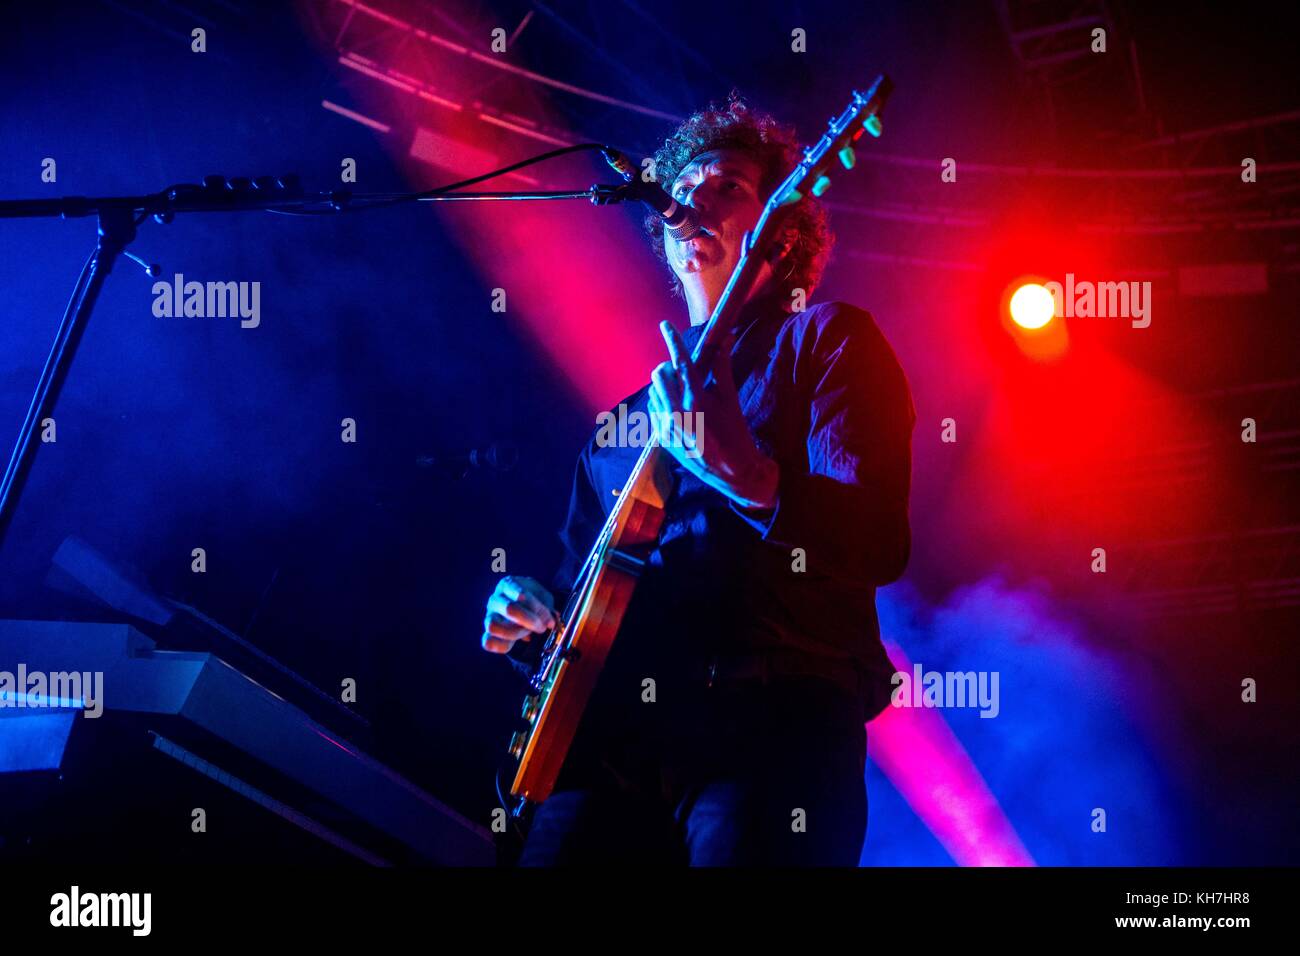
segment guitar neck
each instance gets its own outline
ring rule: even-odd
[[[756,237],[763,234],[770,208],[760,221],[758,231],[746,234],[742,246],[741,256],[692,353],[693,360],[709,359],[711,364],[727,332],[735,326],[736,317],[754,289],[764,259],[758,248]]]
[[[790,206],[810,190],[818,196],[829,181],[825,172],[836,158],[849,170],[854,164],[852,144],[866,132],[880,136],[878,113],[894,88],[886,76],[878,76],[865,93],[854,93],[849,105],[814,146],[804,150],[803,158],[770,197],[753,229],[745,235],[739,260],[692,353],[693,361],[706,360],[709,367],[716,368],[717,352],[728,331],[735,327],[737,315],[753,291],[762,267],[775,248],[781,225],[786,219]],[[644,448],[584,565],[584,571],[602,555],[654,474],[658,456],[663,453],[656,437],[652,435]]]

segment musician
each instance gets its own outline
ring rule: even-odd
[[[697,209],[704,232],[685,243],[666,237],[660,218],[646,220],[652,246],[670,268],[691,323],[684,333],[662,323],[668,359],[654,369],[651,384],[625,400],[630,411],[703,415],[698,439],[663,432],[677,481],[663,526],[552,796],[537,808],[520,864],[856,865],[866,833],[865,723],[888,703],[893,671],[880,642],[874,590],[900,577],[909,558],[910,445],[915,416],[908,384],[894,353],[867,311],[839,302],[804,307],[821,277],[833,243],[825,211],[814,197],[803,197],[791,211],[776,260],[768,262],[720,352],[715,385],[690,353],[740,257],[742,236],[754,226],[768,197],[801,158],[793,132],[734,95],[685,121],[654,155],[657,177],[674,198]],[[549,589],[529,577],[503,577],[488,601],[482,645],[527,667],[550,627],[641,449],[604,446],[593,437],[578,459],[567,521],[560,532],[566,556]]]

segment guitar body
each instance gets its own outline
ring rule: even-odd
[[[521,716],[527,725],[516,734],[509,750],[521,760],[511,790],[513,795],[535,803],[545,800],[550,794],[621,624],[639,575],[639,566],[655,546],[671,491],[671,477],[665,452],[654,447],[643,468],[637,470],[610,519],[614,522],[606,546],[591,556],[562,621],[548,638],[541,665],[534,677]]]
[[[546,637],[539,663],[530,681],[530,693],[524,703],[520,728],[511,740],[509,754],[519,761],[510,793],[519,801],[510,811],[518,817],[529,804],[549,798],[620,627],[642,567],[656,543],[672,488],[667,453],[653,440],[645,447],[585,562],[559,624]],[[803,152],[804,157],[768,201],[753,231],[745,236],[740,259],[694,349],[693,358],[712,367],[722,339],[755,285],[763,263],[776,257],[781,224],[790,207],[810,193],[819,197],[830,184],[829,169],[836,160],[849,170],[855,165],[853,145],[866,133],[880,136],[879,112],[893,87],[883,75],[864,93],[854,93],[848,108],[832,122],[818,143]]]

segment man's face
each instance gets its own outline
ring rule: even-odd
[[[694,239],[684,242],[665,237],[665,250],[669,264],[678,278],[684,281],[690,273],[715,273],[728,277],[739,260],[744,233],[755,225],[767,198],[760,194],[761,166],[740,150],[725,148],[700,154],[684,167],[669,190],[671,196],[680,203],[692,206],[699,212],[703,232]]]

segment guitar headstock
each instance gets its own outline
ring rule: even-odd
[[[851,170],[856,164],[855,144],[867,133],[877,138],[883,133],[879,115],[893,88],[892,80],[881,74],[865,92],[854,92],[847,108],[829,123],[826,131],[816,144],[804,150],[804,159],[774,193],[771,202],[779,206],[792,204],[808,194],[819,197],[831,186],[831,173],[837,161],[845,170]]]
[[[863,92],[854,91],[850,103],[842,113],[830,121],[824,134],[815,144],[804,149],[802,160],[771,196],[751,235],[751,249],[772,233],[770,219],[784,208],[790,206],[809,194],[819,198],[831,186],[831,174],[838,169],[851,170],[856,164],[855,144],[867,133],[877,138],[883,133],[879,115],[893,88],[892,80],[882,74]]]
[[[879,138],[882,131],[879,114],[893,89],[893,82],[882,73],[865,92],[854,92],[847,108],[830,122],[823,136],[813,145],[803,150],[803,158],[769,198],[753,229],[746,234],[741,257],[693,352],[697,359],[706,353],[716,351],[723,329],[731,327],[725,313],[733,313],[746,298],[756,280],[759,266],[779,249],[779,227],[791,207],[809,194],[819,198],[831,185],[831,173],[837,165],[849,171],[856,165],[855,144],[867,133]]]

